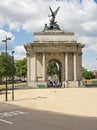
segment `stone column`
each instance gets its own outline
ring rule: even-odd
[[[79,60],[78,65],[78,80],[82,80],[82,52],[78,53],[78,62]]]
[[[31,55],[30,62],[30,72],[29,75],[30,73],[29,77],[30,75],[30,80],[33,81],[33,55]]]
[[[30,81],[31,79],[31,59],[29,54],[27,54],[27,81]]]
[[[43,81],[47,80],[46,79],[45,68],[46,68],[45,65],[45,53],[43,51]]]
[[[65,87],[68,87],[68,53],[65,53]]]
[[[34,53],[34,68],[35,72],[34,77],[34,81],[37,81],[37,62],[36,53]]]
[[[77,53],[74,52],[74,79],[76,82],[77,78]]]
[[[63,53],[64,55],[63,62],[64,60],[63,65],[63,70],[61,70],[62,75],[63,79],[64,82],[65,80],[65,53]]]

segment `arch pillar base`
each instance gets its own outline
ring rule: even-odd
[[[27,88],[47,88],[47,82],[39,81],[41,82],[37,81],[39,82],[30,81],[28,82],[27,83]]]
[[[67,88],[74,88],[83,87],[82,81],[64,81],[64,85],[63,86]]]

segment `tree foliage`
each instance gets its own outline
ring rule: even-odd
[[[92,71],[88,71],[87,69],[83,68],[82,71],[83,78],[88,79],[96,78],[95,77],[94,72]]]
[[[26,77],[27,73],[27,59],[25,57],[23,60],[19,60],[15,63],[16,71],[16,76],[22,77]]]
[[[53,60],[49,62],[47,67],[47,71],[48,75],[52,75],[50,76],[57,74],[58,76],[59,70],[58,72],[58,67],[56,61]]]
[[[6,63],[6,55],[3,51],[0,56],[0,76],[5,76],[6,74],[6,65],[7,67],[7,75],[10,76],[11,76],[11,66],[12,62],[11,57],[8,53],[7,56],[7,66]]]
[[[7,76],[10,77],[12,76],[12,66],[13,68],[12,61],[12,56],[8,54],[7,55],[7,65],[6,62],[6,53],[2,52],[0,55],[0,82],[2,82],[2,80],[6,75],[6,66],[7,68]],[[24,77],[25,78],[27,74],[27,59],[25,58],[22,60],[14,61],[14,75],[21,77]]]
[[[12,63],[12,59],[10,55],[8,53],[7,56],[7,65],[6,62],[6,53],[2,52],[0,55],[0,79],[2,80],[3,77],[6,76],[6,66],[7,68],[7,76],[9,76],[10,77],[12,73],[11,71]]]

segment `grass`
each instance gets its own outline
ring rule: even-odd
[[[26,82],[21,82],[23,83],[14,83],[14,87],[18,87],[18,86],[22,88],[24,86],[26,86]],[[6,85],[5,84],[1,84],[3,85],[0,85],[0,89],[5,89]],[[7,84],[8,88],[8,89],[12,88],[12,84]]]
[[[83,83],[86,84],[97,84],[97,79],[87,79],[83,80]]]

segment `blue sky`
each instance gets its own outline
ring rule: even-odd
[[[97,0],[36,0],[38,1],[32,0],[2,0],[4,1],[0,1],[0,52],[5,51],[5,46],[3,42],[2,44],[2,39],[5,39],[5,36],[11,37],[13,39],[10,41],[8,41],[8,51],[11,55],[11,51],[13,50],[15,51],[14,55],[16,60],[26,57],[26,52],[23,45],[30,42],[33,42],[33,33],[35,32],[39,32],[43,30],[45,23],[49,24],[49,20],[48,16],[50,12],[48,6],[49,8],[49,5],[54,9],[60,6],[60,9],[57,15],[56,20],[58,23],[61,29],[67,32],[74,32],[75,34],[75,40],[84,44],[85,44],[85,48],[83,50],[83,56],[82,58],[83,66],[89,70],[92,70],[97,69],[97,18],[97,13],[96,15],[97,9]]]
[[[97,0],[93,0],[96,2],[97,4]]]

